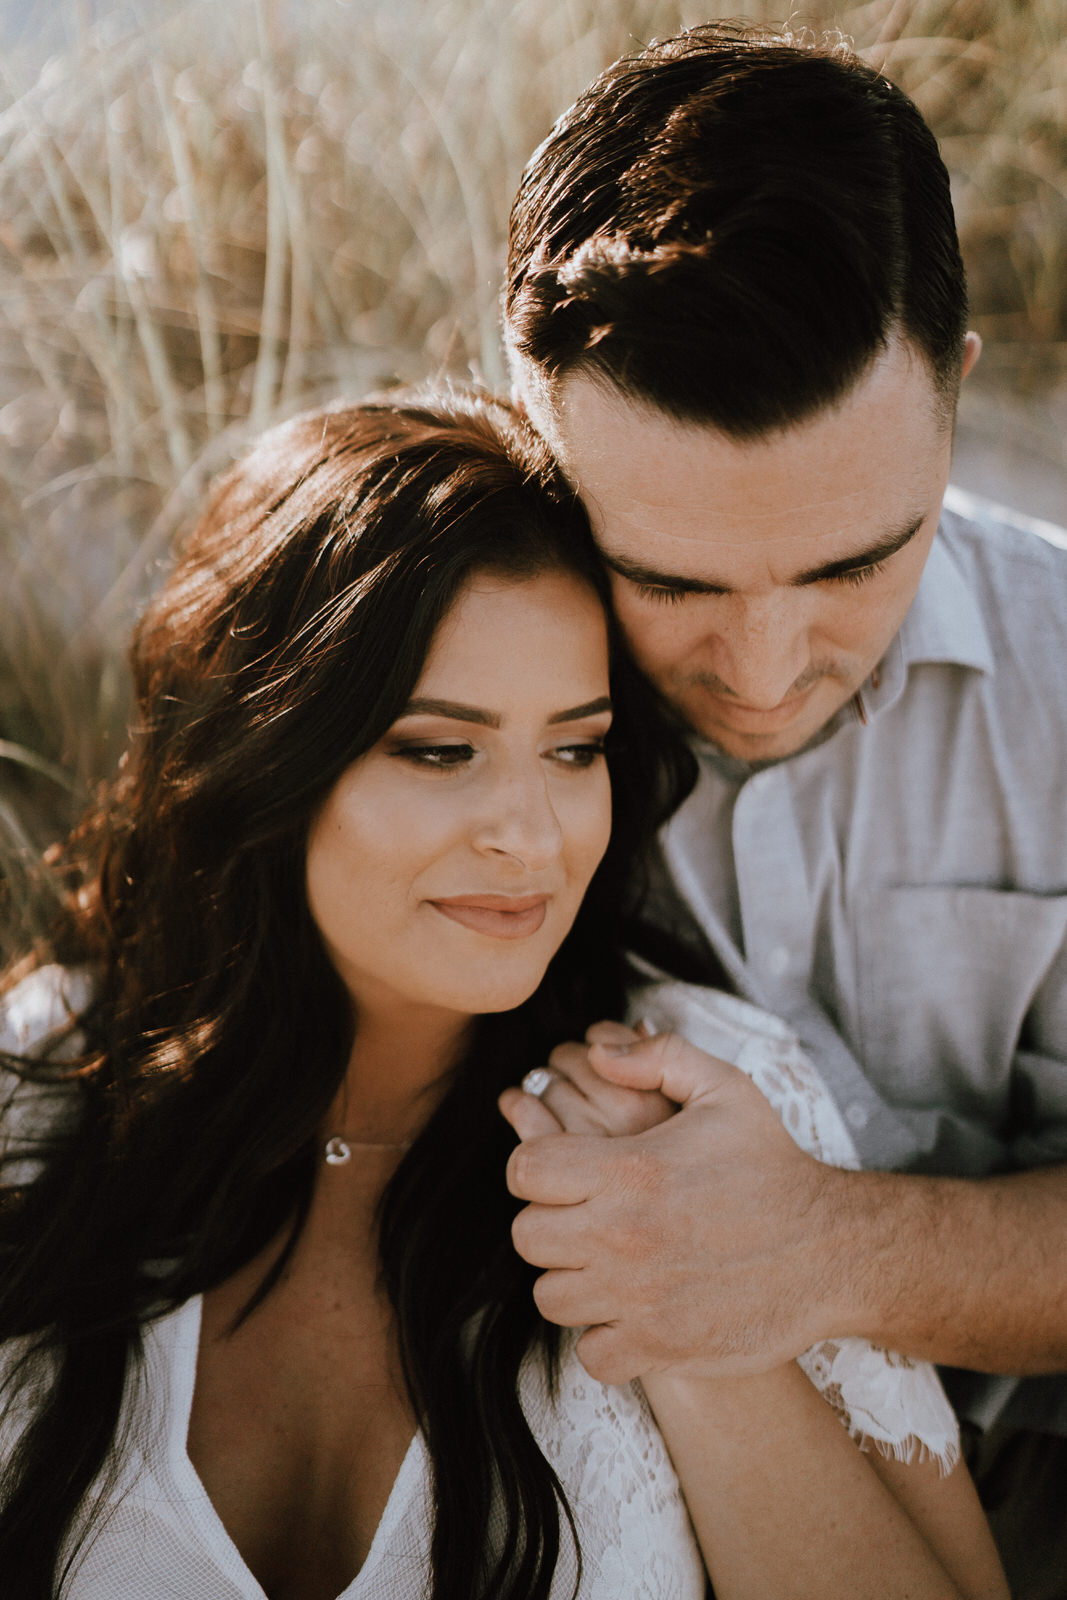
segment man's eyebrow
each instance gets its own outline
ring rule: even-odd
[[[500,714],[486,709],[452,701],[426,697],[419,697],[408,702],[400,716],[433,715],[497,729],[503,724]],[[613,710],[610,697],[604,696],[575,707],[566,709],[552,715],[547,721],[552,725],[572,722]]]
[[[844,576],[850,572],[876,565],[898,552],[916,535],[926,519],[924,512],[910,520],[906,526],[888,534],[866,549],[802,571],[789,580],[788,587],[806,586]],[[643,587],[666,590],[677,594],[724,595],[733,592],[731,586],[708,580],[672,574],[637,563],[602,549],[602,556],[608,567],[629,581]]]
[[[925,515],[919,515],[903,528],[887,535],[864,551],[834,560],[802,572],[791,580],[791,586],[803,586],[844,576],[850,572],[876,565],[886,560],[907,545],[919,531],[925,520]]]

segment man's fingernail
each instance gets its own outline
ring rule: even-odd
[[[656,1025],[647,1017],[642,1017],[636,1025],[636,1030],[646,1038],[651,1038],[656,1036],[658,1032]]]
[[[591,1047],[599,1049],[604,1053],[610,1056],[624,1056],[630,1054],[630,1046],[627,1044],[610,1044],[598,1042]]]

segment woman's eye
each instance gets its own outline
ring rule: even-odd
[[[475,753],[471,744],[462,744],[416,745],[405,745],[392,752],[397,756],[419,766],[442,769],[459,767],[472,759]]]
[[[580,768],[589,768],[605,754],[605,741],[599,740],[573,744],[557,748],[552,752],[553,758],[568,766]]]

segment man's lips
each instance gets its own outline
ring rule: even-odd
[[[473,931],[499,938],[514,939],[526,937],[538,931],[545,920],[549,896],[543,894],[514,897],[496,894],[451,897],[431,900],[430,904],[443,915]]]
[[[705,688],[703,693],[714,702],[719,719],[722,724],[739,732],[772,732],[788,725],[806,705],[816,685],[788,697],[772,708],[751,707]]]

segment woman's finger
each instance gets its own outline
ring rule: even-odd
[[[630,1043],[642,1036],[639,1031],[621,1023],[611,1020],[603,1020],[591,1025],[586,1031],[585,1039],[587,1043],[615,1044]]]
[[[612,1131],[603,1106],[589,1100],[578,1086],[570,1079],[556,1072],[553,1067],[550,1071],[550,1080],[539,1096],[541,1104],[546,1106],[557,1119],[564,1131],[571,1133],[606,1133]],[[587,1067],[586,1071],[593,1077],[592,1069]]]
[[[574,1082],[578,1081],[583,1070],[587,1072],[591,1070],[588,1065],[588,1046],[583,1043],[569,1041],[555,1047],[549,1055],[548,1064],[553,1073]]]
[[[589,1056],[591,1046],[582,1047],[571,1044],[563,1047],[550,1058],[553,1072],[564,1074],[595,1110],[597,1116],[606,1131],[614,1135],[636,1134],[657,1125],[675,1112],[674,1104],[658,1092],[621,1087],[610,1083],[591,1064]],[[620,1046],[639,1042],[645,1035],[618,1023],[602,1022],[593,1026],[587,1035],[593,1044]]]
[[[498,1108],[522,1141],[533,1139],[549,1134],[557,1134],[564,1131],[563,1125],[540,1099],[525,1093],[517,1088],[507,1088],[498,1098]]]

